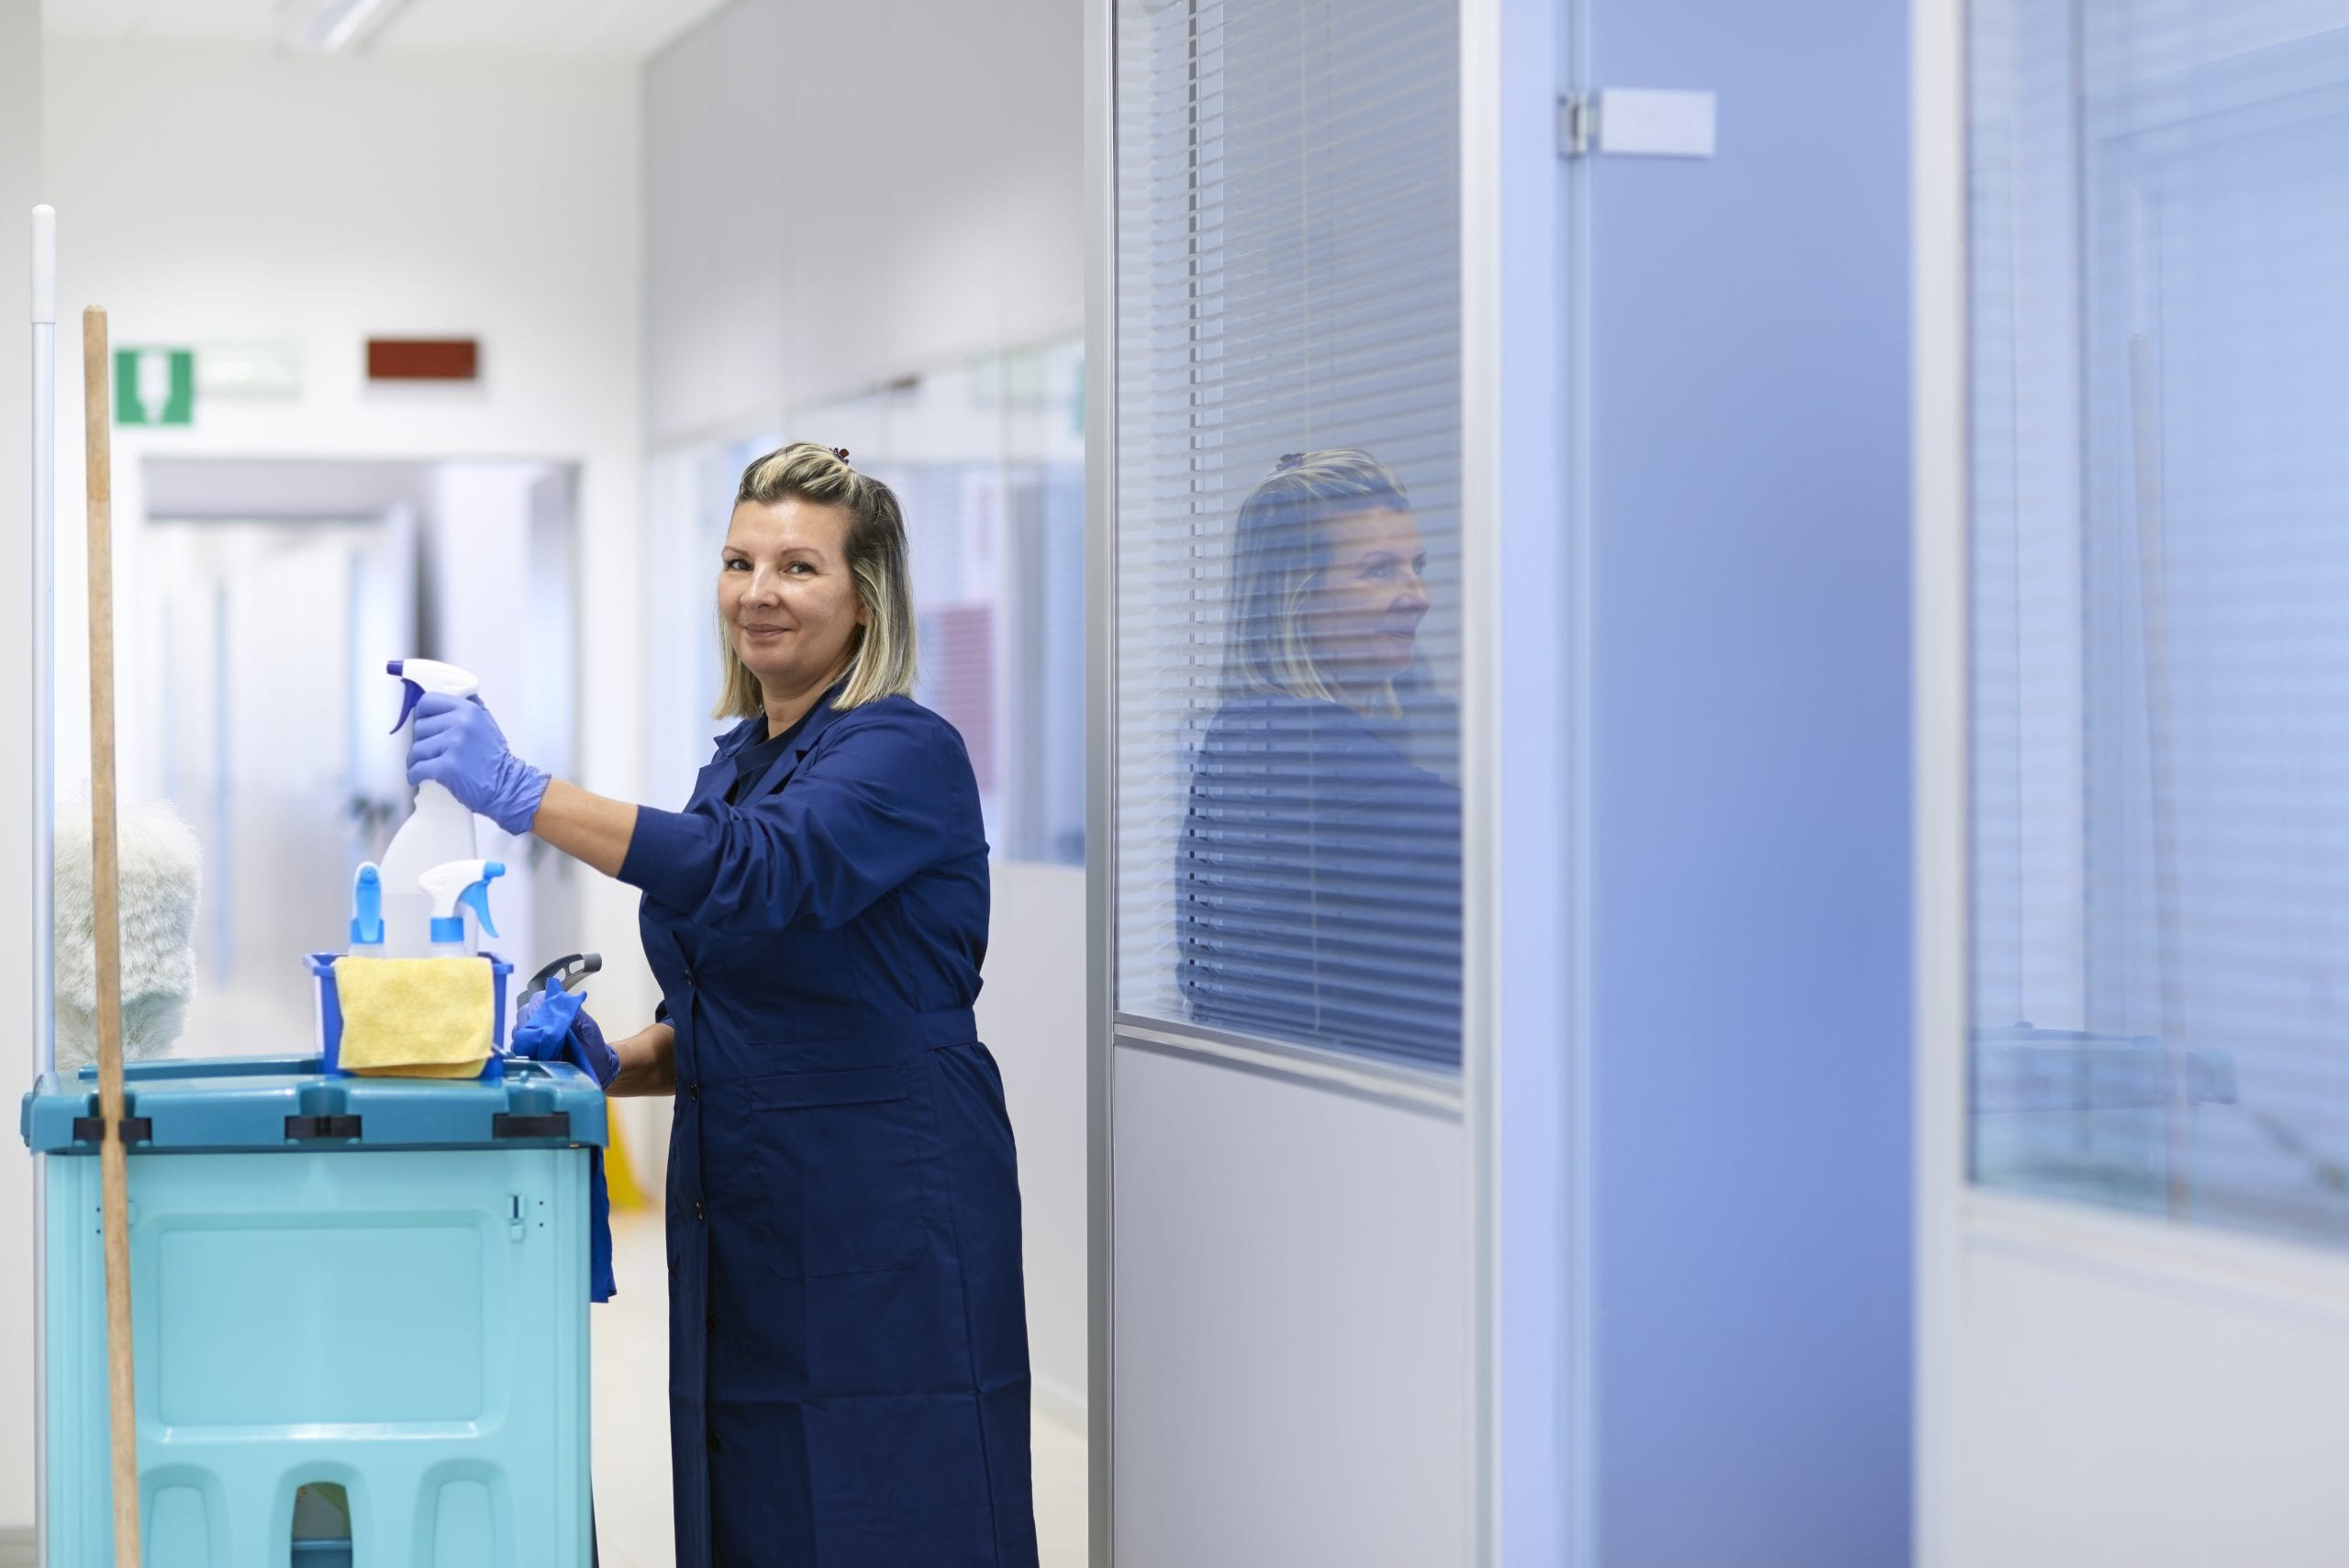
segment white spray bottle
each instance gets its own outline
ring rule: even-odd
[[[474,817],[440,784],[428,781],[418,785],[414,811],[395,835],[380,863],[386,957],[400,958],[427,956],[433,952],[431,900],[420,879],[436,867],[478,859]],[[470,673],[452,665],[417,658],[387,662],[387,673],[404,682],[404,699],[395,735],[407,729],[417,702],[429,692],[463,698],[474,695],[479,684]]]
[[[494,937],[497,934],[490,917],[487,896],[488,882],[503,875],[507,868],[500,862],[473,859],[448,862],[428,870],[419,880],[430,901],[430,955],[437,957],[473,956],[477,951],[477,940],[463,919],[463,909],[473,908],[482,930]]]

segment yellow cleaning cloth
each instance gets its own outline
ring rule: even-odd
[[[479,1075],[492,1051],[495,997],[491,963],[478,957],[381,959],[342,957],[333,964],[343,1024],[339,1053],[340,1069],[351,1074],[463,1079]]]

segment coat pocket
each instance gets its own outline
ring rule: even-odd
[[[916,1262],[926,1245],[930,1218],[930,1138],[907,1068],[892,1066],[765,1074],[738,1082],[732,1089],[741,1143],[726,1185],[735,1188],[722,1211],[740,1214],[758,1264],[780,1280],[896,1270]]]

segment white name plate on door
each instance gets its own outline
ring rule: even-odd
[[[1702,158],[1713,157],[1716,146],[1716,95],[1706,91],[1608,88],[1594,94],[1593,150],[1603,154]]]

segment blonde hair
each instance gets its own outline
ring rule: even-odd
[[[912,605],[907,547],[898,499],[886,484],[849,466],[846,450],[795,441],[748,464],[738,486],[736,504],[771,505],[789,498],[843,509],[850,517],[843,545],[852,584],[866,617],[854,639],[835,709],[849,709],[886,696],[910,695],[917,676],[917,637]],[[721,693],[712,713],[715,717],[750,718],[764,713],[763,692],[756,676],[740,662],[722,618],[717,628],[720,645]]]
[[[1233,573],[1226,641],[1225,683],[1233,693],[1275,694],[1339,702],[1315,661],[1301,613],[1316,579],[1329,564],[1324,524],[1334,518],[1381,510],[1409,511],[1409,502],[1400,480],[1377,458],[1359,449],[1330,449],[1286,455],[1241,506],[1233,541]],[[1390,680],[1375,695],[1389,712],[1397,706]]]

